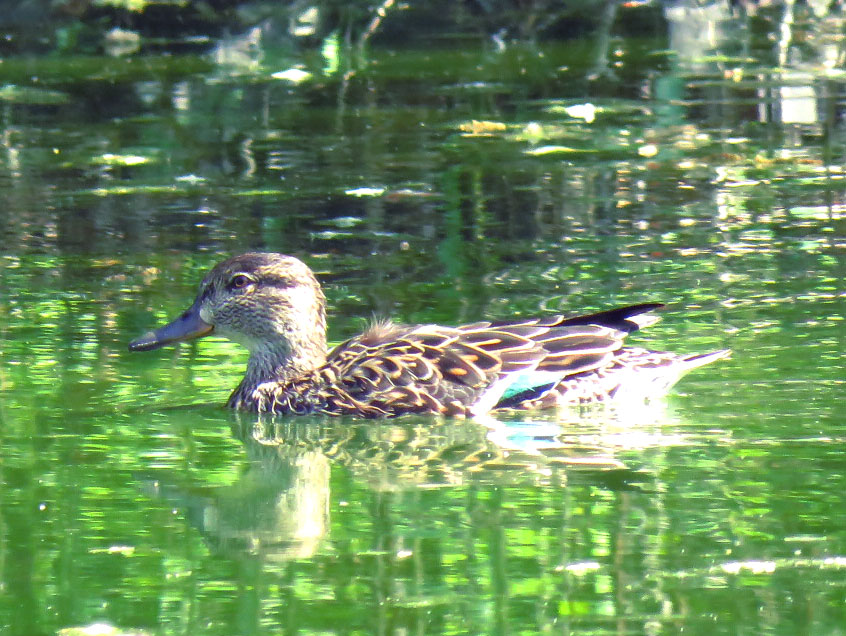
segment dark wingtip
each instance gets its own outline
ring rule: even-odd
[[[662,303],[643,303],[622,307],[615,309],[566,319],[560,324],[565,325],[602,325],[630,333],[653,324],[660,319],[656,316],[643,316],[641,315],[666,306]]]

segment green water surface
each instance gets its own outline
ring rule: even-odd
[[[585,80],[587,43],[372,49],[366,66],[349,76],[312,64],[313,78],[298,85],[271,75],[299,62],[278,52],[247,68],[226,67],[208,56],[146,54],[106,59],[10,58],[1,66],[0,210],[0,635],[37,635],[101,623],[130,634],[532,634],[844,634],[846,622],[846,479],[844,406],[846,143],[843,76],[810,72],[788,78],[763,51],[685,65],[658,39],[620,41],[613,74],[595,85]],[[251,249],[295,253],[314,268],[327,290],[332,342],[354,335],[374,314],[408,322],[458,323],[517,315],[587,311],[650,300],[668,303],[660,324],[632,338],[640,345],[686,353],[731,348],[734,356],[688,376],[662,405],[504,415],[481,422],[414,417],[382,422],[323,418],[263,419],[222,409],[247,357],[237,345],[213,339],[144,354],[127,352],[128,340],[187,309],[206,270],[221,258]],[[786,87],[807,88],[800,122]]]

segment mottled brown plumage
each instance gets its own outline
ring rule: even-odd
[[[661,306],[652,302],[584,316],[552,316],[509,321],[482,322],[456,327],[378,323],[326,354],[325,298],[311,270],[296,258],[277,254],[249,253],[219,263],[204,279],[193,306],[175,321],[130,343],[130,350],[148,350],[179,341],[216,333],[243,344],[251,351],[245,376],[228,401],[230,407],[263,412],[299,414],[318,413],[384,417],[412,413],[432,413],[461,416],[480,415],[496,408],[530,408],[604,400],[626,391],[647,398],[664,393],[684,372],[728,355],[728,350],[692,357],[622,346],[628,333],[658,320],[647,313]]]

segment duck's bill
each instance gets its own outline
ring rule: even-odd
[[[200,317],[198,309],[193,306],[178,318],[166,325],[156,330],[148,332],[129,343],[129,351],[150,351],[174,343],[198,338],[208,335],[213,332],[214,327],[206,322]]]

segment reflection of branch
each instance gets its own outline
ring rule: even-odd
[[[601,7],[600,21],[597,29],[598,33],[595,58],[593,70],[589,73],[588,78],[593,79],[601,77],[614,77],[613,71],[609,68],[608,51],[610,45],[611,31],[616,18],[617,8],[617,3],[613,0],[605,0],[604,6]]]
[[[788,55],[790,46],[792,39],[792,28],[794,20],[794,0],[786,0],[784,7],[784,11],[780,27],[780,37],[778,45],[779,52],[778,59],[779,68],[784,68],[788,61]]]
[[[384,0],[380,6],[376,10],[376,14],[361,37],[358,44],[359,48],[363,48],[367,42],[379,27],[386,16],[388,10],[392,8],[396,3],[396,0]]]

